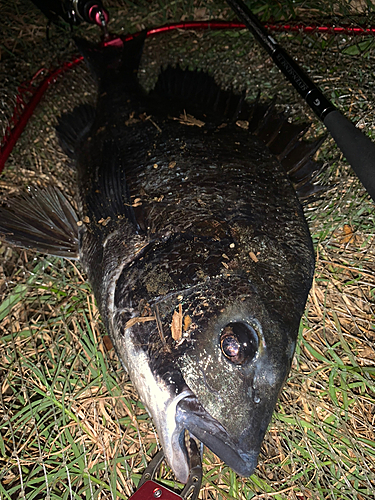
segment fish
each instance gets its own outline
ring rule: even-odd
[[[249,477],[256,468],[261,446],[282,388],[289,374],[301,319],[313,278],[315,257],[312,241],[300,200],[319,191],[313,179],[320,167],[312,158],[323,140],[304,141],[307,124],[293,124],[271,104],[258,100],[249,105],[244,94],[222,89],[209,74],[169,66],[161,71],[154,89],[146,95],[137,77],[145,36],[140,35],[127,42],[119,40],[105,48],[80,39],[77,44],[99,86],[96,106],[85,104],[61,116],[56,129],[61,145],[75,169],[77,181],[77,211],[57,186],[31,187],[29,191],[5,202],[0,209],[0,234],[7,243],[70,259],[79,259],[91,285],[104,324],[118,356],[154,422],[166,459],[178,480],[186,483],[190,471],[186,434],[203,443],[239,475]]]

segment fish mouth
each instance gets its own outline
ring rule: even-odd
[[[248,477],[252,475],[257,465],[257,461],[260,449],[253,449],[247,452],[241,449],[241,443],[231,438],[223,426],[207,412],[197,400],[194,395],[189,395],[180,400],[176,406],[176,422],[178,427],[186,430],[205,445],[231,468],[241,476]]]

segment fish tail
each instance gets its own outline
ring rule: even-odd
[[[113,81],[120,78],[126,83],[134,84],[136,81],[136,77],[142,54],[144,42],[147,32],[143,32],[129,41],[124,42],[119,38],[117,44],[103,46],[95,44],[85,39],[75,38],[75,42],[86,63],[99,84]]]

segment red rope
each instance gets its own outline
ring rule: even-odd
[[[32,78],[26,87],[20,86],[18,90],[19,92],[16,99],[16,105],[8,127],[7,128],[0,149],[0,174],[4,167],[4,165],[33,112],[50,84],[54,83],[61,74],[73,67],[83,60],[81,56],[72,61],[64,63],[62,66],[48,73],[39,86],[35,89],[33,85],[36,80],[45,70],[44,68],[40,69]],[[314,25],[308,26],[301,24],[264,24],[268,30],[280,32],[302,32],[311,33],[316,32],[330,34],[371,35],[375,34],[375,27],[364,28],[357,26],[318,26]],[[174,30],[179,29],[187,30],[208,29],[216,30],[223,29],[243,29],[247,27],[241,22],[213,21],[191,21],[169,24],[148,30],[147,36],[152,36]],[[120,42],[127,41],[140,33],[139,32],[132,35],[128,35],[122,38]],[[28,94],[32,95],[28,103],[26,103],[24,98]],[[106,43],[116,43],[115,39]]]
[[[375,27],[371,27],[365,28],[358,26],[353,26],[347,25],[339,26],[327,25],[323,26],[298,24],[265,24],[266,28],[271,31],[282,32],[295,32],[316,33],[314,32],[329,34],[336,34],[361,35],[375,35]]]

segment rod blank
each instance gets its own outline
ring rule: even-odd
[[[268,33],[256,17],[241,0],[226,0],[229,5],[252,33],[256,39],[265,49],[278,67],[328,129],[336,143],[373,200],[375,202],[375,144],[338,111],[300,67]]]

